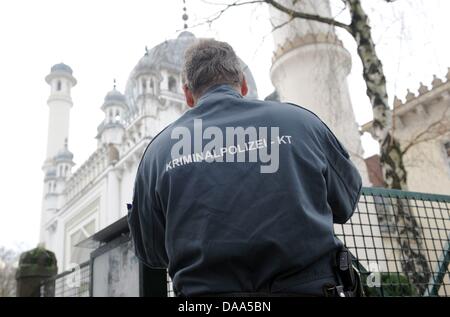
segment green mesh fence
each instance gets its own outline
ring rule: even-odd
[[[450,296],[449,266],[450,254],[449,246],[450,232],[450,196],[427,194],[377,188],[364,188],[356,212],[346,225],[335,225],[335,233],[341,239],[354,255],[354,265],[360,272],[366,296]]]

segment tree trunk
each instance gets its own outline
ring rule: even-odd
[[[358,53],[363,65],[363,76],[366,83],[367,93],[373,107],[373,128],[375,136],[380,145],[380,159],[386,188],[407,190],[407,174],[403,162],[403,154],[401,150],[399,141],[394,137],[393,116],[388,104],[388,98],[384,73],[382,64],[377,55],[371,33],[368,17],[362,7],[360,0],[345,0],[349,6],[351,17],[350,31],[356,41]],[[422,253],[421,230],[407,202],[398,199],[395,207],[395,224],[398,234],[397,240],[401,251],[401,262],[402,268],[421,293],[430,279],[430,271],[425,257]]]
[[[392,199],[396,203],[394,216],[397,236],[396,239],[401,251],[401,263],[402,269],[418,290],[420,294],[424,294],[426,290],[431,277],[430,268],[429,270],[427,258],[422,252],[423,248],[422,243],[422,231],[412,212],[407,199]]]
[[[373,127],[375,136],[380,144],[381,162],[386,187],[390,188],[407,190],[407,183],[406,185],[407,174],[403,162],[403,157],[398,140],[394,137],[394,132],[392,128],[392,112],[389,107],[386,85],[386,79],[384,75],[383,66],[376,53],[375,46],[372,39],[371,30],[367,16],[362,8],[360,0],[346,0],[349,6],[351,17],[350,31],[356,41],[358,54],[363,64],[363,76],[366,83],[367,90],[366,92],[371,102],[373,110]]]

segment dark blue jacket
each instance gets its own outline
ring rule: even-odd
[[[137,257],[150,267],[168,268],[176,294],[188,296],[217,293],[245,292],[270,293],[304,293],[319,294],[322,284],[335,281],[332,265],[335,254],[342,244],[333,234],[333,223],[345,223],[354,212],[362,186],[360,175],[350,160],[349,155],[327,126],[312,112],[296,105],[245,99],[228,85],[217,85],[202,96],[195,107],[188,111],[153,139],[145,152],[137,172],[132,206],[128,218]],[[259,133],[256,137],[249,132],[244,138],[229,138],[233,143],[223,141],[223,147],[208,148],[207,144],[214,139],[211,132],[220,132],[227,137],[227,131],[236,127],[253,128]],[[181,151],[179,147],[181,138],[200,132],[193,125],[201,120],[202,126],[200,134],[210,128],[209,132],[204,135],[200,146],[193,141]],[[269,161],[268,153],[274,154]]]

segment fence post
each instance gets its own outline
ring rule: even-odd
[[[54,296],[54,283],[45,283],[43,289],[44,293],[41,295],[41,286],[43,282],[53,276],[57,274],[57,262],[54,253],[38,246],[37,248],[22,253],[19,260],[19,265],[16,273],[17,289],[16,293],[18,297],[38,297],[42,295],[45,296]]]
[[[445,277],[446,271],[448,272],[448,268],[450,263],[450,234],[449,239],[443,251],[443,255],[439,261],[436,271],[432,277],[431,277],[429,282],[429,286],[424,293],[423,296],[439,296],[439,289],[442,285]]]

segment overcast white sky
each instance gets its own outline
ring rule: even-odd
[[[0,220],[0,246],[29,248],[35,246],[38,240],[43,175],[41,167],[45,157],[48,109],[46,102],[50,90],[44,79],[53,64],[63,62],[72,67],[79,84],[73,89],[74,108],[72,107],[69,145],[77,164],[82,163],[96,148],[96,128],[103,118],[100,108],[105,95],[112,87],[113,78],[117,79],[119,89],[123,91],[128,75],[143,54],[146,45],[150,48],[167,39],[176,37],[182,26],[182,0],[105,0],[85,1],[63,0],[15,0],[0,2],[0,71],[1,115],[0,132],[2,151],[0,158],[0,193],[1,197]],[[395,93],[404,97],[407,88],[417,90],[420,80],[429,85],[434,74],[444,77],[450,64],[450,45],[448,40],[450,0],[398,0],[393,4],[386,4],[381,0],[362,0],[371,18],[378,52],[384,64],[391,102]],[[189,30],[199,37],[214,37],[229,42],[253,72],[261,98],[273,91],[269,76],[273,46],[266,7],[250,6],[230,11],[209,27],[205,25]],[[361,74],[361,69],[352,39],[344,33],[340,32],[346,46],[353,56],[353,69],[349,79],[350,91],[357,120],[360,125],[371,120],[371,111]],[[200,0],[187,0],[191,26],[219,9]],[[368,157],[378,150],[366,135],[362,140]],[[335,0],[337,13],[341,1]],[[338,17],[345,21],[346,15]]]

